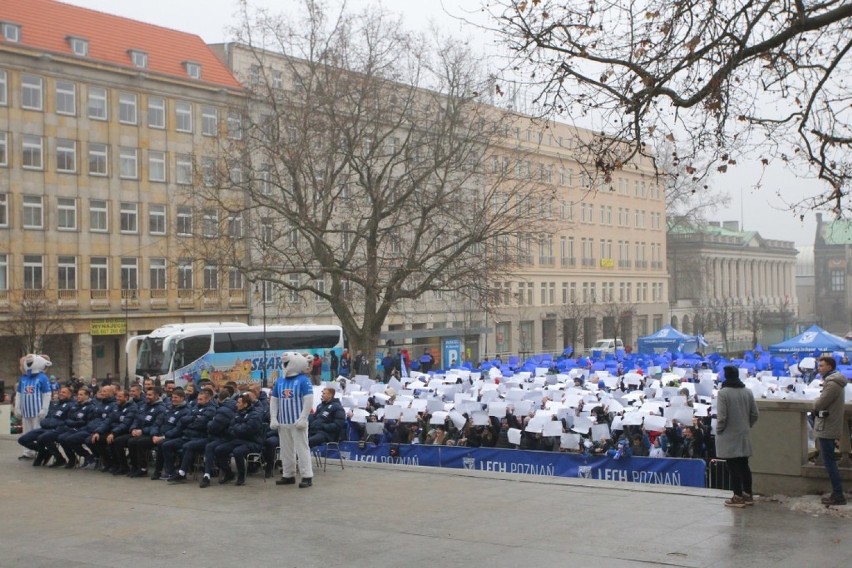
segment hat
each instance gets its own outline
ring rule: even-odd
[[[57,377],[54,375],[50,375],[49,379],[52,380],[57,380]]]
[[[385,394],[390,397],[392,397],[396,396],[396,392],[394,388],[390,387],[387,387],[385,390]]]
[[[723,368],[725,380],[739,380],[739,372],[737,368],[731,365],[728,365]]]

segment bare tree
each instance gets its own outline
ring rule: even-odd
[[[627,327],[632,324],[633,318],[636,308],[635,303],[624,301],[618,301],[611,297],[609,300],[599,304],[598,309],[602,319],[602,330],[604,338],[622,339],[626,345],[624,340],[627,334]]]
[[[45,340],[49,336],[65,333],[65,317],[59,310],[55,303],[42,296],[36,296],[24,299],[8,314],[4,334],[17,339],[19,343],[21,354],[34,353],[43,353]]]
[[[571,347],[576,354],[578,345],[582,346],[584,338],[584,320],[592,315],[593,304],[587,302],[583,303],[572,299],[571,301],[560,306],[558,312],[562,320],[562,330],[564,347]]]
[[[479,64],[462,46],[440,40],[436,43],[405,32],[397,21],[380,12],[340,13],[331,19],[318,3],[307,0],[304,19],[261,13],[246,16],[237,34],[246,62],[249,103],[239,116],[232,112],[229,135],[221,150],[223,158],[186,197],[197,211],[218,210],[228,218],[213,218],[220,226],[199,229],[187,255],[241,273],[249,282],[266,281],[295,301],[325,302],[342,324],[354,348],[363,350],[371,362],[385,318],[402,302],[419,300],[428,292],[456,292],[476,300],[484,289],[483,274],[510,273],[517,264],[517,246],[526,232],[540,234],[534,203],[553,199],[552,191],[527,179],[514,179],[505,157],[519,150],[505,146],[510,116],[482,103],[487,83]]]
[[[767,322],[767,318],[769,311],[763,301],[759,300],[753,300],[744,308],[745,323],[751,334],[751,339],[752,347],[757,346],[759,337],[764,326]]]
[[[848,97],[849,54],[852,47],[852,3],[836,0],[809,2],[798,0],[728,0],[705,2],[690,0],[593,1],[581,0],[484,0],[514,56],[513,71],[539,91],[538,103],[546,110],[581,120],[591,116],[604,134],[585,143],[590,165],[607,177],[637,155],[650,155],[654,139],[670,140],[678,147],[677,164],[682,172],[700,179],[711,169],[722,172],[752,150],[763,165],[777,160],[827,181],[829,189],[804,204],[813,207],[828,205],[840,211],[852,172],[849,156],[852,134]],[[702,171],[699,161],[703,155],[712,159]]]

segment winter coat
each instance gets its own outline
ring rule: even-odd
[[[821,394],[814,402],[813,408],[816,414],[815,418],[814,431],[816,437],[830,439],[840,439],[842,435],[842,429],[845,399],[845,388],[848,381],[840,372],[834,371],[823,379],[823,385]],[[827,412],[828,416],[820,417],[821,412]]]
[[[758,409],[752,391],[745,387],[724,387],[719,392],[717,402],[716,455],[723,459],[727,458],[748,457],[752,455],[752,448],[750,436],[750,428],[757,422],[759,415]]]

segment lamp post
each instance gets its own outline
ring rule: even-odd
[[[264,389],[268,387],[267,368],[267,352],[269,348],[267,337],[266,305],[265,288],[261,287],[260,290],[256,284],[255,289],[255,296],[260,302],[262,310],[263,334],[262,344],[261,346],[263,350],[263,359],[261,369],[261,385]]]
[[[124,301],[125,328],[126,342],[129,340],[129,305],[131,300],[136,298],[136,289],[124,289],[122,293]],[[125,390],[129,389],[129,353],[125,352],[125,365],[124,388]]]

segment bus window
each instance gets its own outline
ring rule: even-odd
[[[210,335],[200,335],[179,340],[174,359],[173,369],[179,369],[191,364],[209,352],[211,339]]]

